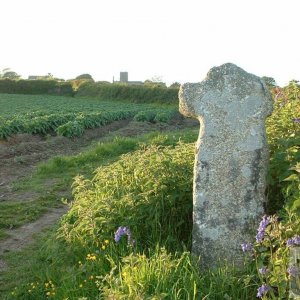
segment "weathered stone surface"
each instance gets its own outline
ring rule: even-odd
[[[241,244],[246,241],[251,241],[255,230],[264,211],[263,206],[265,199],[265,180],[268,157],[265,129],[265,119],[272,113],[272,99],[265,85],[259,77],[248,73],[235,65],[229,63],[211,69],[203,82],[194,84],[187,83],[182,86],[179,93],[180,103],[180,112],[186,116],[197,118],[200,122],[200,132],[196,147],[196,154],[194,170],[194,192],[193,196],[194,206],[193,216],[194,220],[193,233],[193,253],[202,257],[202,264],[209,267],[215,266],[219,259],[223,261],[227,260],[239,264],[242,257]]]

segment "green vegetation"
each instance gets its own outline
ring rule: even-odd
[[[150,248],[158,243],[174,250],[172,244],[189,244],[192,221],[191,213],[192,209],[192,187],[193,147],[187,144],[178,146],[172,149],[168,147],[164,148],[154,146],[122,156],[121,160],[107,166],[103,166],[97,170],[92,182],[79,176],[75,180],[73,186],[74,201],[70,211],[62,221],[62,225],[59,233],[64,239],[78,244],[95,246],[102,239],[112,239],[114,232],[121,225],[129,226],[141,250]]]
[[[178,95],[179,87],[172,88],[174,87],[167,88],[156,85],[143,84],[145,85],[112,84],[87,82],[81,85],[80,86],[77,93],[77,96],[84,97],[93,97],[101,100],[124,101],[132,102],[137,103],[150,103],[173,104],[178,104]]]
[[[176,83],[167,88],[165,83],[159,82],[154,82],[147,80],[142,84],[111,83],[104,81],[95,82],[90,74],[82,74],[73,79],[66,81],[62,79],[55,78],[50,73],[46,76],[35,76],[35,79],[29,80],[19,79],[20,75],[15,72],[5,69],[3,75],[0,73],[0,93],[31,95],[47,95],[70,96],[76,95],[80,97],[96,98],[100,100],[108,101],[127,101],[137,103],[151,103],[174,104],[178,104],[178,93],[180,84]]]
[[[70,204],[70,210],[61,220],[56,229],[40,239],[37,244],[19,254],[6,254],[12,268],[6,275],[2,289],[11,291],[3,293],[5,299],[192,299],[255,299],[257,295],[263,299],[288,299],[288,281],[295,276],[295,270],[287,266],[289,248],[300,244],[299,210],[300,194],[299,140],[300,132],[300,86],[293,81],[286,88],[274,88],[274,113],[267,121],[267,131],[270,148],[270,166],[268,176],[268,210],[280,216],[265,216],[259,226],[255,242],[242,245],[245,252],[245,269],[237,270],[228,264],[213,271],[201,270],[191,255],[192,173],[194,146],[197,132],[171,132],[167,134],[155,134],[133,139],[117,139],[91,147],[89,151],[73,157],[58,157],[41,166],[33,177],[50,179],[59,176],[66,176],[68,183],[75,172],[81,174],[75,177],[72,187],[74,200]],[[19,265],[21,259],[29,262]]]
[[[0,208],[0,230],[18,227],[31,221],[36,220],[38,216],[48,210],[48,208],[57,206],[57,205],[61,204],[60,199],[56,195],[50,194],[51,195],[44,196],[34,200],[13,202],[5,202],[1,203]]]
[[[270,151],[270,161],[268,178],[269,188],[268,187],[269,200],[268,209],[270,213],[274,213],[285,205],[296,210],[300,210],[300,148],[300,85],[292,81],[289,85],[283,88],[274,88],[272,91],[274,98],[274,110],[272,116],[268,118],[266,125]]]
[[[35,249],[36,255],[29,255],[34,250],[27,250],[21,254],[30,261],[30,265],[24,264],[18,267],[16,256],[8,254],[13,271],[7,275],[6,288],[10,287],[11,291],[5,299],[57,299],[87,297],[91,299],[111,298],[120,299],[124,297],[130,299],[153,297],[196,299],[211,295],[213,300],[226,293],[239,299],[246,299],[254,296],[255,291],[245,288],[249,283],[244,284],[245,275],[228,267],[212,273],[199,273],[197,265],[186,250],[190,249],[191,237],[192,184],[193,144],[189,143],[197,137],[197,131],[189,132],[185,131],[164,135],[158,134],[136,139],[135,151],[122,156],[110,165],[105,163],[97,169],[94,178],[87,180],[78,175],[73,186],[74,198],[70,211],[62,220],[59,229]],[[132,246],[127,245],[127,241],[123,236],[118,244],[114,240],[114,233],[120,225],[126,225],[132,232],[135,242]],[[40,171],[48,175],[55,172],[54,163],[60,171],[57,159],[52,161],[51,166],[44,165]],[[72,168],[72,161],[70,157],[65,169]],[[106,157],[113,153],[106,148]],[[15,275],[13,283],[8,281]],[[80,155],[73,159],[79,161]],[[16,274],[16,267],[21,275]],[[24,271],[27,275],[24,279]]]
[[[160,140],[162,137],[156,133],[152,133],[145,136],[136,138],[108,137],[105,142],[98,143],[93,145],[80,154],[73,156],[61,156],[52,158],[48,162],[40,164],[36,172],[29,177],[15,183],[13,187],[15,191],[31,192],[34,199],[25,201],[16,201],[12,203],[4,201],[0,203],[0,240],[5,237],[4,230],[10,228],[15,228],[28,222],[36,220],[42,214],[46,212],[47,208],[61,205],[61,198],[71,198],[71,185],[74,178],[77,174],[83,174],[90,178],[93,176],[93,171],[101,165],[106,165],[115,161],[123,154],[136,150],[144,143],[155,143],[156,140]],[[172,144],[182,136],[182,141],[188,141],[195,140],[197,133],[196,131],[180,131],[175,132],[171,135],[163,138],[165,145]],[[41,194],[45,196],[38,196],[35,200],[34,196]],[[47,184],[51,181],[51,185]]]
[[[17,133],[46,134],[46,133],[55,132],[60,135],[68,137],[81,136],[85,129],[99,127],[117,120],[128,119],[133,118],[141,112],[145,115],[151,114],[152,118],[135,118],[140,121],[163,122],[170,122],[173,117],[177,114],[177,109],[172,106],[160,106],[148,104],[137,104],[131,103],[102,101],[91,99],[76,99],[68,97],[21,95],[0,94],[0,140]]]
[[[26,94],[33,95],[37,94],[42,95],[40,94],[49,95],[56,95],[73,96],[74,92],[72,86],[70,82],[64,82],[53,80],[21,80],[23,79],[17,80],[11,79],[5,78],[7,79],[0,79],[0,93],[15,94]]]

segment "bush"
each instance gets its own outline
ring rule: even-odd
[[[15,94],[39,94],[58,95],[73,96],[73,89],[71,83],[67,82],[60,82],[53,80],[20,80],[0,79],[0,93]]]
[[[192,177],[194,150],[191,144],[185,145],[179,145],[173,149],[169,147],[163,149],[154,146],[144,150],[139,150],[131,154],[124,155],[120,160],[108,166],[104,166],[97,170],[95,177],[92,181],[86,180],[82,177],[77,177],[73,185],[74,201],[70,210],[63,220],[60,229],[60,236],[69,241],[79,242],[81,244],[96,244],[99,239],[107,238],[111,239],[116,229],[121,225],[128,226],[132,231],[135,238],[139,243],[138,248],[145,249],[159,243],[172,249],[176,245],[189,245],[191,240],[192,212]]]
[[[120,84],[116,84],[94,83],[88,82],[79,86],[77,96],[90,97],[94,97],[98,99],[105,100],[109,100],[128,101],[136,103],[151,103],[156,102],[168,104],[178,104],[178,88],[169,88],[156,86],[134,85]]]

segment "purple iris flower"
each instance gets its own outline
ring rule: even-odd
[[[251,251],[253,249],[253,245],[250,243],[245,243],[241,244],[242,251],[245,252]]]
[[[294,237],[287,240],[286,245],[289,247],[296,245],[300,245],[300,237],[299,235],[295,235]]]
[[[299,268],[298,268],[295,266],[290,266],[287,271],[288,272],[290,276],[295,277],[297,277],[299,274]]]
[[[261,221],[259,226],[258,231],[264,231],[269,224],[271,220],[271,217],[269,216],[264,215]]]
[[[270,289],[270,287],[265,284],[264,284],[258,288],[257,293],[257,297],[262,298],[264,294],[266,294]]]
[[[300,245],[300,236],[298,235],[297,235],[293,237],[294,244],[296,245]]]
[[[265,235],[265,231],[258,231],[257,235],[256,236],[256,241],[259,243],[263,241],[261,240],[263,240]]]
[[[266,266],[264,266],[258,270],[260,274],[264,275],[267,274],[268,270],[269,271]]]
[[[258,232],[256,236],[256,240],[258,243],[262,242],[265,236],[265,231],[267,227],[270,223],[271,221],[271,217],[264,215],[261,221],[257,230]]]
[[[118,243],[123,235],[127,235],[128,239],[128,243],[129,245],[133,245],[134,244],[134,240],[132,239],[132,235],[130,229],[124,226],[120,226],[115,233],[115,238],[114,238],[117,243]]]

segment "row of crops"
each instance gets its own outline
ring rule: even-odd
[[[157,105],[116,102],[108,102],[91,99],[79,99],[67,97],[19,95],[0,94],[0,139],[4,139],[17,133],[46,134],[50,132],[54,132],[59,135],[70,137],[81,136],[84,132],[84,130],[99,127],[108,124],[114,121],[126,119],[133,119],[137,121],[160,122],[164,122],[168,123],[177,113],[177,108],[173,106],[165,106]]]

